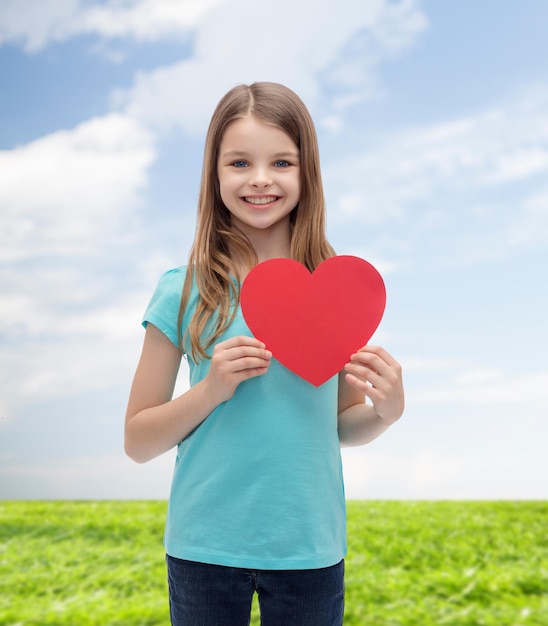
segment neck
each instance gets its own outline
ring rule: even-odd
[[[274,258],[289,258],[291,249],[290,239],[288,235],[279,239],[272,238],[271,235],[266,235],[262,237],[260,235],[250,240],[256,253],[259,263],[266,260]]]
[[[291,254],[291,247],[290,232],[288,228],[281,228],[273,233],[273,230],[248,232],[243,231],[250,242],[257,258],[258,263],[275,258],[290,258]],[[236,250],[232,249],[230,253],[233,263],[235,272],[242,281],[250,268],[247,262]]]

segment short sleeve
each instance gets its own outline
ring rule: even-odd
[[[180,347],[179,334],[177,326],[180,303],[185,273],[185,268],[176,268],[166,272],[161,276],[143,317],[142,324],[145,328],[149,322],[155,326],[164,334],[178,347]]]

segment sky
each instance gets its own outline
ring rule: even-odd
[[[431,0],[279,0],[275,3],[243,0],[0,0],[0,499],[167,498],[174,459],[173,451],[139,466],[123,452],[123,422],[128,395],[144,334],[139,322],[160,274],[185,262],[194,235],[196,203],[206,127],[216,102],[232,86],[257,80],[280,81],[296,91],[308,105],[318,130],[328,214],[328,237],[339,254],[356,254],[376,265],[387,287],[387,311],[371,342],[385,347],[403,366],[407,410],[401,420],[371,444],[342,451],[348,499],[544,499],[548,497],[548,335],[545,324],[548,301],[548,4],[541,0],[462,0],[454,3]],[[188,388],[186,366],[182,366],[176,394]]]

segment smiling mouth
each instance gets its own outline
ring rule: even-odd
[[[255,205],[265,205],[270,204],[274,202],[280,198],[277,196],[262,196],[260,197],[244,197],[245,202]]]

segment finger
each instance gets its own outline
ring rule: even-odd
[[[370,396],[371,389],[382,389],[384,384],[382,377],[368,369],[350,366],[345,368],[345,378],[355,387],[367,395]]]
[[[389,365],[378,356],[376,354],[363,352],[361,352],[351,355],[349,363],[347,365],[353,368],[357,372],[363,371],[364,374],[371,372],[382,376],[387,374],[390,370],[391,366]]]
[[[359,390],[365,397],[369,399],[378,411],[382,403],[386,401],[387,395],[386,391],[384,391],[357,377],[352,374],[348,373],[345,376],[346,381],[352,386]]]
[[[233,372],[242,372],[247,370],[260,369],[268,369],[270,364],[270,360],[259,357],[248,356],[235,360],[231,362]]]
[[[248,346],[262,348],[262,349],[267,348],[265,344],[254,337],[250,336],[235,336],[217,344],[219,348],[226,349],[230,349],[241,346]]]
[[[240,380],[240,382],[251,378],[263,375],[268,371],[269,367],[259,367],[243,370],[237,373]]]
[[[375,348],[369,351],[367,347],[361,349],[350,357],[350,363],[359,363],[370,368],[377,373],[383,376],[392,376],[401,377],[401,365],[387,352],[381,348]]]
[[[238,347],[231,348],[226,351],[226,356],[229,361],[236,361],[249,358],[255,358],[270,362],[273,353],[263,348],[251,346],[236,346]]]
[[[351,357],[351,361],[345,365],[345,371],[369,383],[376,388],[388,388],[401,386],[401,368],[396,361],[394,366],[388,364],[375,354],[369,354],[362,351]]]
[[[371,391],[373,388],[371,384],[367,381],[349,372],[345,372],[345,380],[353,387],[357,389],[366,396],[370,398]]]
[[[398,361],[387,351],[383,348],[379,346],[373,346],[368,345],[361,347],[355,355],[364,354],[370,354],[378,356],[380,359],[389,365],[395,367],[399,367],[400,365]]]
[[[366,381],[368,381],[372,384],[377,383],[381,380],[382,376],[381,374],[368,365],[355,361],[353,361],[347,364],[346,364],[344,368],[346,372]]]

